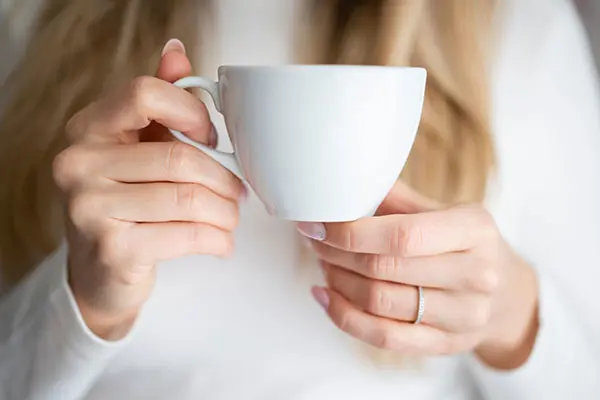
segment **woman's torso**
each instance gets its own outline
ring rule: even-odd
[[[279,399],[399,399],[451,399],[464,400],[476,398],[475,388],[462,357],[445,357],[406,363],[400,370],[371,365],[361,354],[364,348],[337,330],[310,297],[310,284],[321,279],[316,268],[303,268],[298,265],[301,252],[293,224],[269,217],[256,197],[252,195],[241,211],[241,223],[236,235],[236,252],[228,261],[198,256],[172,261],[159,266],[157,285],[138,322],[130,345],[113,360],[89,393],[88,399],[171,398],[177,399],[208,398],[213,400],[234,398]],[[502,34],[494,62],[493,113],[500,162],[492,210],[509,242],[518,243],[519,239],[515,225],[522,209],[521,202],[528,178],[523,172],[528,161],[523,147],[536,140],[515,123],[520,95],[519,85],[523,83],[529,71],[517,57],[527,48],[536,48],[544,37],[521,26],[530,23],[544,24],[542,20],[507,12],[510,23],[503,24],[507,31]],[[217,64],[282,64],[292,61],[291,44],[295,17],[303,6],[304,0],[220,0],[216,16],[219,33],[210,46],[212,57],[203,59],[203,70],[216,71]],[[538,0],[516,8],[533,14]],[[218,129],[224,132],[222,120],[209,103]],[[547,167],[544,171],[545,178],[551,179],[553,171]],[[222,134],[222,148],[231,148]]]
[[[271,399],[363,399],[367,397],[396,399],[401,395],[416,399],[450,398],[448,394],[469,391],[455,357],[407,367],[401,373],[393,372],[385,373],[369,365],[369,359],[360,359],[364,348],[337,330],[310,296],[310,284],[321,279],[315,265],[302,265],[302,249],[293,225],[270,217],[256,197],[252,196],[242,209],[241,223],[236,234],[236,250],[232,259],[224,260],[198,256],[173,261],[160,266],[157,287],[140,320],[135,339],[127,351],[118,357],[90,395],[93,399],[107,398],[109,393],[119,396],[142,398],[167,396],[178,399],[193,398],[199,395],[212,399],[250,398]],[[219,64],[282,64],[293,62],[293,41],[295,18],[305,4],[305,0],[259,0],[250,2],[226,0],[218,3],[216,15],[218,34],[210,46],[212,50],[199,68],[203,72],[214,75]],[[209,100],[208,105],[221,136],[221,148],[230,150],[222,118]],[[139,374],[141,380],[132,386],[129,380]],[[468,398],[462,393],[457,399]]]

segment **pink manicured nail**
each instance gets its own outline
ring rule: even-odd
[[[186,50],[184,44],[178,39],[174,38],[167,41],[162,51],[162,56],[169,52],[174,51],[186,54]]]
[[[324,308],[322,309],[328,310],[328,309],[330,302],[330,298],[326,290],[322,288],[318,287],[312,287],[311,292],[316,301]]]
[[[324,224],[320,223],[313,223],[301,222],[297,224],[297,228],[301,234],[309,238],[319,241],[324,241],[326,237],[326,229]]]

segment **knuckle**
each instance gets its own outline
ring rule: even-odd
[[[143,101],[151,94],[154,89],[155,85],[155,78],[150,76],[139,76],[132,80],[129,87],[131,98],[136,101]]]
[[[397,273],[399,268],[399,258],[395,256],[391,256],[378,254],[368,254],[363,256],[366,257],[367,275],[372,278],[386,279],[390,279],[393,277],[397,277]]]
[[[394,350],[399,347],[397,338],[393,331],[390,329],[381,328],[374,335],[373,341],[373,345],[379,348],[389,350]]]
[[[65,136],[69,144],[77,141],[82,135],[85,131],[85,122],[84,113],[86,109],[82,109],[73,115],[67,122],[65,126]]]
[[[122,231],[115,229],[111,229],[102,233],[98,239],[97,250],[97,259],[100,264],[107,267],[115,267],[120,266],[126,263],[127,255],[126,257],[128,244],[125,239]]]
[[[481,266],[468,276],[468,284],[469,288],[475,291],[485,293],[492,293],[498,288],[499,284],[499,277],[497,272],[494,268],[486,266]]]
[[[394,229],[396,233],[391,236],[395,236],[397,250],[401,256],[408,256],[413,254],[417,254],[422,247],[423,243],[423,231],[416,225],[404,226],[399,226]]]
[[[373,314],[388,315],[393,308],[393,301],[388,291],[384,286],[384,285],[378,282],[374,282],[369,284],[367,295],[367,300],[365,306],[367,311]]]
[[[94,193],[89,191],[84,191],[71,196],[67,203],[67,214],[72,224],[76,227],[80,229],[93,220],[98,219],[101,217],[103,209],[102,199]]]
[[[490,316],[491,309],[488,305],[481,302],[477,302],[467,309],[469,310],[465,315],[463,322],[463,327],[467,330],[475,330],[484,327],[488,323]]]
[[[54,158],[52,168],[53,178],[58,187],[63,190],[69,187],[79,180],[89,175],[89,154],[82,146],[71,146],[62,151]]]
[[[378,254],[366,254],[362,256],[366,259],[367,275],[372,278],[377,278],[381,276],[382,270],[382,256]]]
[[[201,245],[205,240],[206,239],[205,234],[205,229],[199,224],[192,224],[188,225],[189,229],[187,230],[188,240],[191,243],[196,246]]]
[[[491,310],[488,304],[479,304],[473,308],[471,320],[472,326],[475,328],[480,328],[486,326],[490,318]]]
[[[130,83],[128,89],[128,97],[130,106],[140,118],[145,118],[145,114],[146,105],[153,94],[156,86],[156,78],[148,76],[141,76],[133,79]]]
[[[493,238],[498,236],[498,232],[495,221],[491,214],[481,207],[474,208],[477,215],[478,224],[480,228],[479,229],[480,234],[485,238]]]
[[[403,226],[399,225],[394,225],[391,229],[389,236],[389,241],[388,246],[391,252],[402,255],[406,254],[405,249],[407,236],[406,231]]]
[[[209,221],[222,229],[229,231],[235,229],[239,222],[239,209],[237,203],[228,200],[215,195],[208,189],[198,184],[177,184],[175,190],[175,205],[182,213],[186,218],[190,218],[196,221],[200,221],[204,222]]]
[[[167,148],[165,165],[168,172],[174,177],[179,177],[186,175],[186,171],[190,170],[194,156],[196,155],[191,147],[179,141],[172,141]]]
[[[201,189],[198,185],[194,184],[177,184],[176,187],[176,196],[175,203],[177,207],[193,215],[197,212],[197,203],[199,203],[199,198],[201,195]]]
[[[353,227],[353,225],[349,225],[342,228],[342,241],[341,245],[344,250],[355,251],[359,251],[362,247],[362,240],[358,230]]]
[[[130,264],[129,268],[126,268],[120,271],[118,278],[121,283],[127,286],[136,286],[146,281],[149,274],[153,267],[151,266],[137,266],[133,264]]]

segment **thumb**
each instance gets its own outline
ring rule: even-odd
[[[377,215],[404,214],[408,214],[419,213],[437,210],[443,208],[443,204],[420,194],[400,180],[398,180],[378,210]]]
[[[192,66],[186,54],[186,50],[184,45],[179,39],[170,39],[165,45],[162,52],[162,57],[156,73],[156,77],[172,83],[184,77],[191,75],[192,71]]]
[[[167,81],[171,83],[188,76],[192,74],[192,68],[190,60],[187,56],[184,44],[179,39],[170,39],[163,48],[162,55],[156,74],[157,78]],[[153,142],[158,141],[168,141],[175,140],[174,138],[165,127],[153,121],[141,134],[140,140]],[[194,139],[208,144],[212,147],[216,147],[217,136],[212,127],[209,123],[209,128],[204,132]]]

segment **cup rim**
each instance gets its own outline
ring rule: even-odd
[[[327,70],[338,69],[338,70],[373,71],[392,71],[396,72],[401,71],[418,71],[426,74],[427,70],[423,67],[407,66],[392,66],[370,65],[333,64],[294,64],[272,65],[243,65],[225,64],[218,67],[218,72],[220,73],[226,70],[235,70],[254,71],[258,72],[263,71],[288,71]]]

